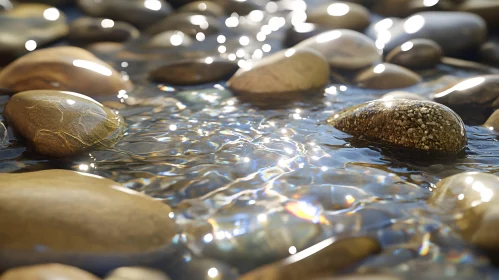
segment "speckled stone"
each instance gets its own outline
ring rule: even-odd
[[[382,96],[381,99],[385,100],[402,99],[419,100],[423,100],[430,101],[430,99],[422,95],[414,93],[403,91],[392,91]]]
[[[122,267],[114,270],[107,275],[103,280],[170,280],[170,278],[160,271],[154,269],[142,267]]]
[[[359,72],[354,78],[354,82],[360,87],[372,89],[391,89],[408,87],[421,82],[422,78],[416,73],[404,67],[388,63],[382,63]]]
[[[78,6],[87,14],[94,17],[102,17],[127,22],[141,29],[145,28],[164,18],[171,13],[171,7],[165,0],[129,0],[125,1],[121,0],[107,0],[103,1],[95,0],[78,0]]]
[[[448,108],[440,104],[428,101],[410,100],[401,99],[397,100],[377,100],[354,106],[333,115],[328,119],[327,123],[350,135],[392,147],[427,153],[432,155],[445,156],[455,155],[463,150],[467,142],[465,127],[459,116]]]
[[[70,31],[67,39],[73,44],[89,44],[97,42],[124,42],[138,37],[140,33],[135,27],[125,22],[109,20],[111,19],[97,18],[82,17],[70,23]]]
[[[214,18],[210,16],[205,15],[201,15],[193,13],[180,13],[176,14],[173,14],[160,21],[157,22],[147,29],[145,31],[146,34],[151,35],[155,35],[165,31],[180,31],[191,36],[195,36],[197,33],[202,32],[206,36],[218,33],[222,27],[220,23]]]
[[[453,84],[432,96],[435,101],[443,104],[452,108],[456,108],[469,105],[476,106],[480,108],[499,108],[499,75],[484,75],[465,79]]]
[[[324,55],[332,68],[349,69],[359,69],[368,66],[381,60],[381,53],[376,47],[374,41],[361,33],[352,30],[338,29],[319,34],[304,41],[296,45],[295,48],[299,49],[308,48],[313,49]]]
[[[424,39],[412,39],[399,46],[394,49],[386,56],[385,61],[394,64],[402,66],[411,69],[426,69],[435,67],[441,61],[442,55],[442,51],[439,45],[430,40]]]
[[[91,98],[77,93],[48,90],[34,90],[15,94],[6,105],[4,114],[12,128],[19,134],[40,154],[57,157],[77,155],[91,150],[111,148],[124,133],[124,121],[120,116]]]
[[[190,85],[201,84],[223,80],[228,78],[234,74],[239,68],[239,67],[235,62],[220,58],[206,57],[208,58],[175,61],[165,64],[157,68],[150,72],[150,77],[153,81],[175,85]]]
[[[0,270],[26,265],[55,262],[75,266],[93,273],[102,274],[118,267],[134,265],[139,266],[151,265],[158,260],[168,261],[173,238],[177,232],[175,223],[170,217],[171,210],[169,206],[132,190],[123,187],[114,181],[90,174],[64,170],[46,170],[34,172],[0,175],[0,217],[3,226],[0,230]]]
[[[330,30],[329,28],[315,24],[311,23],[300,23],[295,25],[291,25],[286,31],[284,42],[284,46],[288,47],[292,47],[301,42],[309,38],[317,35],[326,31]]]
[[[333,238],[327,239],[313,246],[308,250],[301,251],[290,257],[279,262],[273,263],[256,269],[242,276],[239,280],[260,280],[264,279],[283,280],[313,279],[314,277],[331,276],[348,267],[355,264],[363,259],[380,252],[382,250],[376,240],[366,237],[354,237],[335,241]]]
[[[276,53],[266,57],[256,62],[250,67],[240,69],[233,75],[227,83],[230,89],[243,101],[248,101],[257,105],[266,105],[278,103],[289,103],[309,97],[322,95],[323,89],[328,82],[330,70],[328,65],[324,57],[315,51],[306,49],[288,49]]]
[[[215,17],[221,17],[225,15],[225,11],[224,10],[221,6],[214,2],[210,1],[196,1],[184,5],[175,11],[178,13],[193,13],[197,14],[210,16]]]
[[[101,279],[89,273],[78,268],[64,265],[60,264],[40,264],[42,265],[37,265],[14,268],[6,271],[5,273],[0,275],[0,280],[98,280]]]
[[[495,110],[490,116],[485,123],[484,126],[490,129],[490,130],[494,130],[499,132],[499,110]]]
[[[459,219],[455,219],[454,223],[466,241],[487,251],[499,252],[499,236],[496,234],[499,229],[499,207],[497,206],[499,202],[499,177],[492,174],[473,172],[465,172],[445,178],[437,183],[430,199],[429,203],[434,206],[442,209],[450,215],[454,215],[459,214]]]
[[[334,3],[328,3],[314,7],[307,11],[307,22],[313,23],[333,29],[350,29],[359,31],[363,31],[370,23],[370,15],[368,10],[364,7],[358,4],[346,2],[335,1]]]
[[[132,84],[128,79],[124,79],[118,72],[89,52],[81,48],[64,46],[38,50],[17,59],[0,72],[0,87],[7,88],[17,92],[42,89],[52,89],[77,92],[89,96],[113,96],[117,95],[122,91],[128,91],[132,89]]]

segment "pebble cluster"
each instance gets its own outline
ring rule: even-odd
[[[293,0],[268,1],[200,0],[58,0],[20,1],[0,0],[0,169],[0,280],[45,279],[105,280],[290,279],[387,279],[447,279],[496,279],[499,247],[496,231],[499,227],[497,163],[486,161],[479,148],[495,145],[499,124],[499,10],[498,0],[361,0],[324,2]],[[447,161],[457,161],[462,165],[446,170]],[[457,249],[464,259],[450,262]],[[411,155],[401,162],[390,155]],[[372,163],[373,157],[384,162],[383,168]],[[246,155],[233,153],[234,146]]]

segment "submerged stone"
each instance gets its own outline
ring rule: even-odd
[[[372,255],[379,253],[381,249],[377,241],[371,238],[365,237],[353,237],[344,239],[336,240],[333,238],[327,239],[309,248],[299,252],[281,261],[258,268],[242,276],[240,279],[245,280],[271,279],[276,280],[312,279],[334,275],[340,271],[347,268]]]
[[[26,140],[31,147],[37,152],[44,155],[58,157],[77,155],[91,150],[112,148],[124,133],[124,121],[120,116],[96,101],[86,96],[77,93],[60,91],[44,90],[35,90],[22,92],[14,95],[6,105],[4,114],[12,128]]]
[[[466,106],[470,105],[479,107],[480,108],[499,108],[499,75],[484,75],[469,78],[462,80],[435,94],[433,97],[435,101],[443,104],[452,108]]]
[[[382,63],[359,72],[354,78],[354,82],[360,87],[374,89],[391,89],[408,87],[421,82],[422,78],[416,73],[404,67],[388,63]]]
[[[172,9],[168,3],[163,0],[129,0],[125,1],[121,0],[107,0],[103,1],[91,0],[78,0],[78,6],[87,14],[94,17],[103,17],[127,22],[141,29],[145,28],[169,15]]]
[[[22,55],[61,38],[65,36],[68,32],[68,27],[66,24],[66,18],[63,12],[51,6],[40,4],[21,4],[8,11],[0,13],[0,42],[0,62],[4,63],[9,62]]]
[[[459,116],[447,107],[430,101],[397,99],[393,100],[376,100],[348,108],[330,117],[327,123],[350,135],[392,147],[439,156],[449,156],[456,155],[464,149],[467,141],[465,127]]]
[[[177,233],[174,221],[169,217],[171,210],[169,206],[139,193],[125,188],[111,180],[89,174],[65,170],[46,170],[34,172],[0,175],[0,217],[3,226],[0,232],[0,270],[19,266],[52,262],[76,266],[91,272],[100,274],[117,267],[133,265],[142,266],[151,264],[165,257],[171,248],[172,240]]]
[[[313,50],[303,49],[288,49],[271,55],[264,58],[245,68],[239,69],[227,83],[230,89],[243,101],[248,101],[257,105],[268,105],[274,103],[287,103],[303,99],[309,97],[322,95],[323,89],[329,80],[329,67],[323,56]]]
[[[190,85],[201,84],[223,80],[230,77],[232,75],[240,68],[236,63],[226,59],[207,57],[208,58],[175,61],[161,66],[150,72],[150,77],[153,81],[175,85]]]
[[[31,90],[48,89],[55,89],[65,91],[74,91],[89,96],[104,96],[117,95],[123,91],[129,91],[132,87],[130,80],[125,80],[118,72],[89,52],[81,48],[64,46],[38,50],[24,56],[16,60],[10,64],[0,72],[0,87],[8,88],[16,92]]]
[[[69,41],[74,44],[89,44],[97,42],[123,42],[139,37],[139,31],[131,25],[125,22],[118,21],[102,18],[96,18],[82,17],[70,23],[70,31],[68,37]]]
[[[296,49],[310,48],[315,50],[324,55],[332,68],[349,69],[359,69],[368,66],[381,60],[381,56],[380,52],[375,46],[374,41],[361,33],[352,30],[342,29],[338,29],[319,34],[304,41],[295,46]]]
[[[13,268],[0,275],[0,280],[55,280],[59,279],[70,280],[98,280],[101,279],[90,273],[75,267],[59,264],[52,263],[54,264],[42,264],[38,265],[28,266]]]
[[[143,267],[120,267],[110,272],[103,280],[170,280],[170,278],[160,271],[154,269]]]
[[[386,57],[385,61],[394,64],[406,67],[410,69],[426,69],[435,67],[441,61],[442,55],[442,51],[439,45],[432,41],[425,39],[412,39],[393,49]]]
[[[307,13],[307,22],[313,23],[333,29],[350,29],[359,31],[363,31],[370,23],[370,15],[368,10],[359,4],[335,1],[334,3],[328,3],[311,8]]]

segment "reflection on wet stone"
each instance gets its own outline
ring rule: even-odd
[[[146,280],[144,279],[151,280],[170,280],[170,278],[160,271],[143,267],[120,267],[110,272],[103,280]]]
[[[42,265],[37,265],[14,268],[6,271],[4,274],[2,274],[0,279],[5,280],[37,279],[50,280],[62,279],[79,280],[100,280],[96,276],[89,273],[78,268],[64,265],[60,264],[40,264]]]
[[[386,58],[386,62],[406,67],[412,69],[426,69],[435,67],[440,62],[442,55],[442,51],[439,45],[434,42],[430,40],[422,39],[414,39],[406,42],[393,50],[388,54]]]
[[[284,44],[287,47],[292,47],[297,44],[309,38],[329,30],[329,28],[321,26],[311,23],[299,23],[301,24],[292,25],[286,32]]]
[[[202,15],[206,15],[214,17],[221,17],[226,14],[224,10],[221,6],[214,2],[208,1],[196,1],[184,5],[175,11],[178,13],[193,13]]]
[[[388,63],[381,63],[361,71],[354,77],[354,82],[361,87],[371,89],[391,89],[408,87],[416,84],[422,81],[422,78],[416,73],[404,67]]]
[[[330,4],[326,4],[311,8],[307,13],[307,22],[313,23],[333,29],[350,29],[359,31],[363,31],[370,23],[370,16],[368,10],[362,6],[354,3],[342,2],[337,2]]]
[[[83,17],[73,21],[70,25],[70,29],[68,39],[72,44],[87,44],[104,41],[109,42],[122,42],[139,37],[139,31],[131,25],[125,22],[115,21],[103,18],[95,18]]]
[[[195,36],[199,33],[202,33],[206,36],[214,34],[218,32],[221,28],[220,23],[214,18],[210,16],[206,15],[202,15],[194,13],[177,13],[169,16],[155,23],[147,29],[145,31],[146,34],[153,35],[166,31],[180,31],[191,36]]]

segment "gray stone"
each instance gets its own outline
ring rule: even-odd
[[[494,0],[467,0],[453,8],[456,9],[454,10],[473,13],[478,15],[484,19],[487,23],[489,30],[493,31],[494,29],[499,27],[499,17],[497,16],[499,13],[499,2]]]
[[[388,63],[382,63],[359,72],[354,78],[354,82],[360,87],[374,89],[391,89],[408,87],[416,84],[422,81],[422,78],[416,73],[401,66]]]
[[[411,69],[426,69],[435,67],[436,65],[440,63],[442,56],[442,51],[439,45],[430,40],[424,39],[412,39],[399,46],[394,49],[386,56],[385,61],[394,64],[402,66]]]
[[[70,30],[68,36],[68,40],[73,44],[89,44],[97,42],[124,42],[138,37],[140,33],[135,27],[125,22],[115,21],[109,19],[99,18],[82,17],[70,23]]]

